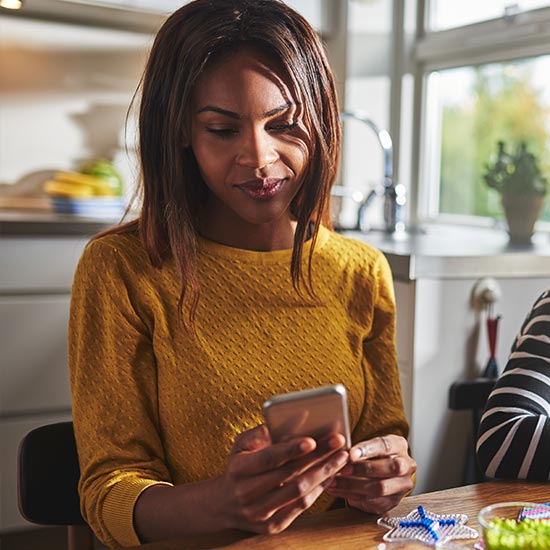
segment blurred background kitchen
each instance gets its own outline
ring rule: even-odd
[[[486,320],[501,315],[496,348],[497,364],[502,370],[513,338],[529,306],[550,281],[550,207],[546,182],[550,176],[550,0],[289,0],[313,25],[324,41],[338,81],[345,135],[341,176],[334,192],[333,219],[338,230],[373,244],[387,255],[394,274],[398,316],[398,352],[406,410],[411,424],[411,447],[418,464],[417,493],[464,484],[470,432],[470,412],[449,410],[448,391],[453,382],[483,375],[489,354]],[[139,174],[136,159],[135,109],[129,108],[155,32],[168,14],[186,2],[179,0],[0,0],[0,442],[0,542],[2,549],[63,548],[64,539],[56,529],[38,531],[19,516],[16,497],[16,451],[22,436],[35,426],[71,418],[67,372],[66,335],[71,283],[75,266],[89,235],[118,221],[134,195]],[[509,194],[498,171],[517,174]],[[95,184],[104,176],[111,190]],[[523,210],[534,196],[535,211]],[[523,227],[530,218],[535,228]]]

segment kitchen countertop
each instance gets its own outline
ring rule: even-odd
[[[46,212],[39,213],[13,210],[0,210],[0,235],[12,237],[21,236],[29,237],[34,236],[38,238],[53,236],[69,236],[73,235],[84,236],[91,235],[117,224],[119,220],[112,219],[110,220],[67,215],[62,215]]]
[[[540,277],[550,277],[550,241],[548,233],[536,233],[532,239],[532,244],[524,246],[509,245],[507,233],[503,230],[437,224],[424,227],[419,230],[390,234],[379,231],[362,232],[356,231],[342,231],[343,235],[365,242],[384,252],[390,264],[395,279],[408,281],[423,278],[447,278],[451,279],[489,276],[511,278]]]
[[[511,278],[550,277],[550,234],[537,232],[528,246],[511,246],[508,241],[508,234],[503,230],[437,224],[424,227],[420,230],[389,234],[379,231],[362,232],[349,230],[341,231],[343,235],[368,243],[386,254],[396,280],[408,281],[423,278],[447,278],[451,279],[489,276]],[[63,216],[46,212],[40,213],[10,210],[0,210],[0,236],[5,237],[32,237],[43,238],[53,236],[90,236],[117,223],[118,220],[108,220],[70,216]]]

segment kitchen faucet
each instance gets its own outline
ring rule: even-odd
[[[383,209],[384,231],[390,233],[403,229],[403,223],[401,219],[402,208],[406,201],[403,185],[396,185],[393,176],[393,148],[391,136],[388,131],[380,128],[362,111],[345,111],[340,114],[341,119],[349,118],[361,122],[374,131],[383,151],[384,170],[383,191]],[[349,196],[360,205],[358,211],[356,229],[363,229],[362,219],[366,208],[376,193],[374,189],[367,195],[346,186],[333,186],[332,194],[338,196]]]

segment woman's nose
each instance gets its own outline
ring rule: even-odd
[[[240,145],[237,157],[237,163],[240,165],[253,168],[262,168],[276,161],[278,157],[274,141],[270,135],[266,131],[251,130],[243,135]]]

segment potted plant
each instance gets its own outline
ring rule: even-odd
[[[548,180],[542,175],[535,156],[527,150],[526,142],[521,142],[515,152],[507,152],[504,142],[499,141],[497,155],[486,167],[484,178],[487,185],[500,193],[501,201],[507,222],[511,242],[519,244],[530,243],[536,221],[540,213],[549,184]]]

